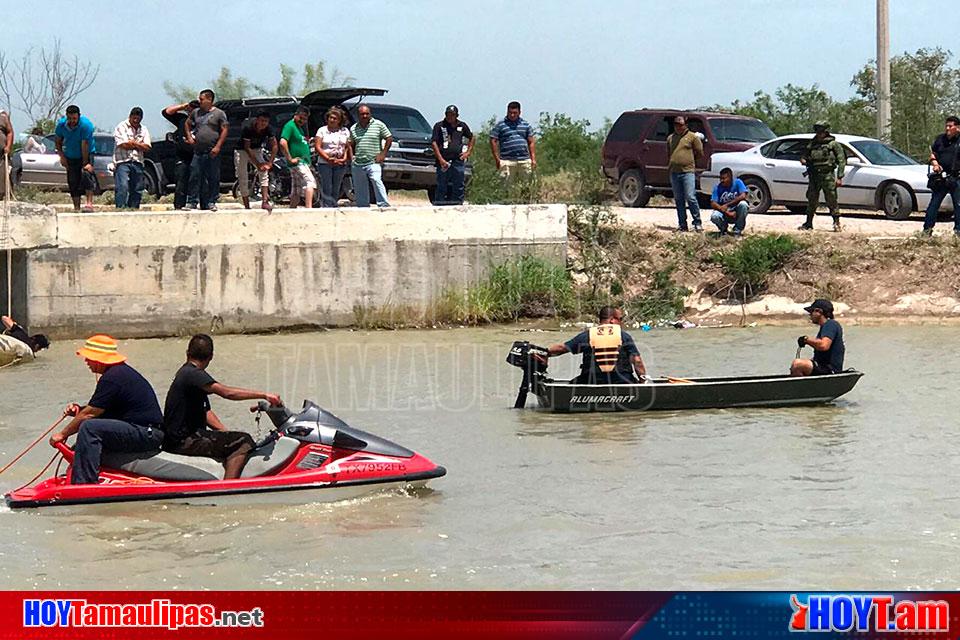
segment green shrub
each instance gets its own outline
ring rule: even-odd
[[[684,298],[691,293],[688,288],[679,285],[673,281],[672,276],[676,265],[670,265],[655,272],[650,286],[642,295],[631,300],[625,305],[632,316],[640,321],[654,321],[666,319],[674,319],[683,313],[684,307]]]
[[[710,260],[720,265],[726,277],[730,280],[729,291],[740,299],[745,300],[762,292],[766,288],[769,276],[778,269],[782,268],[795,253],[803,248],[802,244],[792,236],[779,234],[749,236],[732,248],[715,252]]]
[[[575,305],[572,283],[567,271],[562,267],[531,256],[523,256],[493,267],[487,279],[461,291],[449,290],[442,295],[436,306],[435,313],[439,321],[469,324],[514,321],[522,317],[533,318],[572,315]]]
[[[472,204],[532,204],[537,203],[600,204],[609,196],[607,183],[600,173],[600,151],[605,135],[605,128],[595,132],[588,131],[589,122],[585,120],[574,120],[563,114],[542,113],[537,128],[537,168],[532,175],[518,177],[508,181],[503,179],[496,169],[489,143],[489,131],[497,122],[492,118],[477,130],[477,141],[471,159],[473,173],[466,190],[466,199]]]

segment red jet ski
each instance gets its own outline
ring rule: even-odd
[[[224,467],[213,459],[158,452],[106,454],[102,458],[99,485],[70,485],[67,480],[69,469],[32,487],[24,487],[6,494],[6,503],[11,509],[159,500],[203,504],[237,502],[278,502],[300,504],[308,502],[331,502],[392,488],[424,486],[431,479],[445,476],[446,470],[423,456],[394,443],[350,426],[307,399],[297,415],[285,407],[271,407],[262,401],[255,408],[258,423],[262,412],[269,417],[274,427],[250,455],[239,479],[223,480]],[[73,449],[60,442],[57,447],[69,466],[73,460]]]

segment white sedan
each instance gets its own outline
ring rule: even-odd
[[[875,139],[841,134],[833,134],[846,153],[847,163],[842,185],[838,190],[840,207],[882,210],[889,219],[905,220],[913,211],[925,211],[932,195],[927,185],[927,168],[891,146]],[[727,166],[747,185],[749,212],[764,213],[773,205],[783,205],[795,213],[805,212],[808,180],[803,174],[806,170],[799,160],[813,134],[795,134],[774,139],[741,152],[716,153],[712,155],[709,168],[701,176],[701,190],[709,195],[719,180],[719,171]],[[946,210],[951,203],[946,198],[942,209]]]

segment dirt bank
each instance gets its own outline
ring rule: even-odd
[[[664,282],[656,282],[655,273],[669,270],[672,283],[689,289],[683,300],[683,319],[706,325],[792,322],[804,315],[802,304],[820,296],[834,301],[838,316],[854,322],[937,323],[960,323],[960,241],[954,238],[949,222],[934,239],[902,234],[877,236],[865,233],[800,232],[786,229],[779,231],[796,240],[798,246],[780,267],[770,270],[761,286],[745,293],[722,265],[717,254],[733,251],[743,242],[711,233],[675,233],[647,221],[640,224],[613,224],[593,237],[594,244],[571,232],[571,253],[576,279],[584,285],[589,277],[598,277],[609,283],[614,297],[622,289],[622,299],[629,302],[655,295]],[[583,254],[599,250],[606,264],[604,271],[591,270]],[[898,223],[878,219],[874,222],[895,228],[916,222]],[[753,236],[774,235],[753,229]]]
[[[921,232],[924,214],[915,212],[907,219],[898,221],[889,219],[881,212],[858,210],[841,210],[845,233],[877,237],[904,237]],[[677,228],[677,215],[671,200],[665,204],[640,209],[636,208],[612,207],[612,211],[618,215],[624,223],[641,227],[671,231]],[[783,207],[775,207],[766,213],[748,216],[747,233],[794,232],[805,220],[805,215],[792,213]],[[937,235],[952,235],[952,217],[942,213],[935,230]],[[831,228],[831,219],[822,206],[814,223],[817,228],[825,231]],[[716,227],[709,222],[709,213],[705,210],[701,213],[705,230],[714,231]]]

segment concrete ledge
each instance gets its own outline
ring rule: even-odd
[[[566,205],[532,205],[519,206],[405,207],[380,210],[350,208],[344,209],[276,209],[271,214],[260,210],[141,212],[60,213],[56,247],[157,246],[159,240],[169,246],[246,245],[257,244],[280,245],[301,245],[321,241],[374,242],[388,240],[447,241],[453,239],[552,239],[566,242]]]
[[[468,284],[485,277],[492,266],[519,255],[534,255],[563,266],[566,260],[566,206],[545,205],[364,210],[292,210],[225,212],[59,214],[57,246],[26,251],[25,295],[29,326],[57,337],[79,337],[99,330],[123,337],[178,335],[194,332],[244,332],[310,325],[344,325],[356,322],[357,309],[394,308],[425,309],[443,290]]]
[[[0,249],[21,249],[57,246],[58,222],[56,211],[49,206],[19,202],[10,202],[8,216],[5,221],[0,209]],[[5,235],[9,234],[9,244],[6,243]]]

